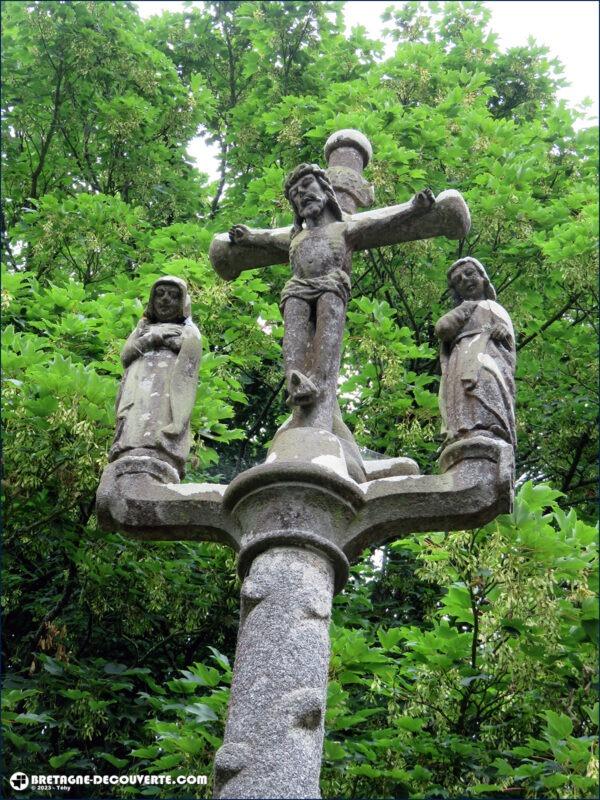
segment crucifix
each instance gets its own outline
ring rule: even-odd
[[[228,545],[238,553],[237,568],[242,581],[240,624],[225,737],[215,757],[214,793],[217,798],[318,798],[329,656],[328,628],[333,594],[344,589],[351,563],[363,550],[417,531],[459,530],[477,527],[510,510],[513,496],[513,442],[503,429],[480,417],[480,407],[495,419],[488,397],[510,379],[495,367],[501,348],[509,348],[510,330],[467,264],[454,265],[452,278],[462,293],[460,307],[445,317],[439,333],[451,354],[445,384],[464,388],[447,397],[446,418],[458,421],[439,458],[440,475],[421,475],[411,458],[364,461],[339,411],[336,394],[342,336],[349,293],[352,251],[437,236],[462,238],[470,227],[469,211],[459,192],[445,191],[436,198],[426,189],[402,205],[357,214],[355,208],[372,204],[373,192],[361,174],[372,153],[368,140],[358,131],[344,130],[331,135],[324,149],[329,169],[303,164],[291,173],[284,188],[295,214],[294,226],[272,230],[252,230],[240,224],[212,240],[210,260],[221,277],[232,280],[243,270],[290,261],[293,274],[282,292],[286,384],[292,415],[275,435],[265,462],[237,475],[229,485],[181,484],[181,443],[189,439],[190,393],[186,391],[173,403],[161,403],[159,414],[143,414],[144,422],[127,427],[128,415],[145,406],[142,387],[130,387],[139,372],[147,386],[187,386],[197,372],[200,349],[186,301],[185,287],[166,277],[157,281],[143,321],[127,342],[123,358],[130,402],[119,406],[120,426],[97,495],[98,520],[103,527],[146,540],[209,540]],[[158,284],[173,286],[171,311],[166,310]],[[469,414],[459,413],[462,402],[471,404]],[[496,377],[493,381],[480,378],[481,369]],[[177,421],[177,447],[172,443],[175,417]]]
[[[355,213],[358,206],[370,206],[374,198],[372,188],[361,175],[373,155],[369,140],[358,131],[345,129],[334,133],[325,144],[326,171],[315,164],[301,164],[288,175],[284,189],[294,214],[293,227],[270,230],[253,230],[241,224],[234,225],[228,234],[215,236],[210,249],[210,257],[214,267],[223,278],[231,281],[243,270],[290,261],[293,274],[283,289],[281,302],[284,324],[283,352],[288,402],[293,414],[283,429],[310,427],[332,431],[342,442],[349,474],[359,482],[366,477],[365,468],[351,433],[343,422],[336,397],[341,347],[347,305],[351,290],[352,252],[398,243],[444,235],[451,239],[465,236],[470,226],[469,210],[457,191],[445,191],[436,200],[430,190],[421,191],[406,203],[364,213]],[[408,463],[397,462],[396,469],[408,469]]]

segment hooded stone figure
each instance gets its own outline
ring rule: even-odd
[[[123,348],[121,359],[125,369],[116,402],[117,428],[108,460],[113,461],[123,456],[152,456],[168,462],[183,476],[185,463],[190,447],[190,417],[194,406],[201,355],[201,336],[191,317],[191,305],[186,283],[178,277],[166,276],[159,279],[153,284],[144,314]]]
[[[515,446],[516,438],[514,406],[515,398],[515,384],[514,377],[516,358],[514,330],[509,316],[503,307],[496,302],[496,293],[481,263],[471,256],[456,261],[448,272],[448,285],[454,297],[456,307],[437,322],[435,331],[442,344],[440,357],[442,373],[440,392],[440,405],[446,444],[470,436],[481,435],[499,438]]]

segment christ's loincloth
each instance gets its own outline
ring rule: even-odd
[[[288,280],[283,289],[281,295],[280,308],[282,312],[286,301],[291,297],[296,297],[310,303],[317,301],[323,294],[330,292],[338,296],[347,306],[351,293],[351,285],[349,275],[343,270],[338,268],[322,276],[311,278],[299,278],[295,276]]]

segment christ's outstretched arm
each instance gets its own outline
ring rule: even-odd
[[[229,232],[215,236],[210,246],[209,255],[212,264],[220,276],[227,280],[233,280],[244,270],[289,262],[289,249],[292,227],[288,226],[284,228],[270,229],[252,229],[242,225],[234,225]]]
[[[347,219],[347,239],[354,250],[361,250],[443,235],[452,239],[458,239],[465,236],[470,226],[470,217],[468,209],[461,195],[453,190],[443,191],[436,200],[431,191],[427,189],[417,194],[407,203],[353,215]]]

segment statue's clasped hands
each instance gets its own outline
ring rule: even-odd
[[[180,352],[181,346],[181,335],[182,331],[181,326],[167,323],[152,326],[152,330],[140,337],[137,343],[138,348],[144,352],[157,349],[161,347],[166,347],[176,353]]]

